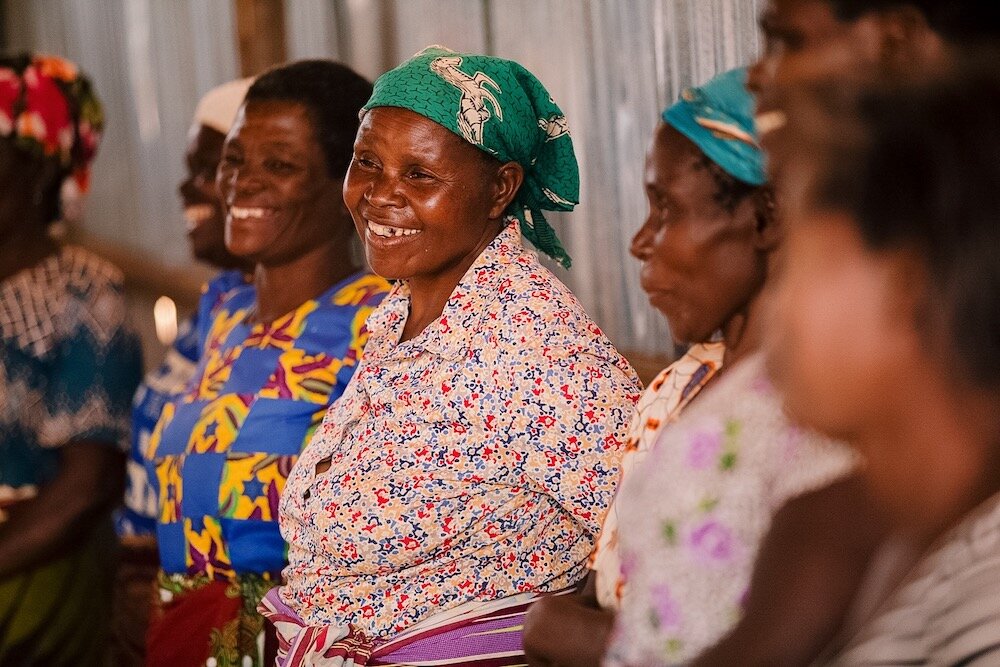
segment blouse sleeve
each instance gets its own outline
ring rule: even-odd
[[[545,350],[537,361],[515,370],[524,389],[519,405],[513,416],[512,433],[523,433],[528,447],[527,472],[538,484],[595,539],[616,489],[628,426],[639,390],[635,377],[609,361],[587,353]]]
[[[124,324],[125,308],[121,285],[115,281],[95,284],[91,291],[77,299],[67,327],[68,331],[52,369],[46,396],[52,417],[43,428],[40,441],[44,446],[58,447],[77,441],[95,441],[127,451],[132,397],[141,379],[141,353],[138,339]]]

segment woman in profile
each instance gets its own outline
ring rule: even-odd
[[[845,91],[845,86],[820,86],[802,91],[789,107],[789,124],[775,139],[791,207],[788,263],[782,278],[773,364],[791,412],[808,424],[849,441],[867,459],[863,474],[890,522],[890,533],[873,564],[848,626],[827,658],[836,665],[994,665],[1000,661],[1000,391],[1000,189],[1000,76],[994,55],[981,63],[960,64],[926,81],[901,85],[884,82]]]
[[[103,124],[102,108],[88,80],[72,62],[55,57],[32,54],[0,58],[0,664],[102,667],[110,624],[114,536],[109,513],[120,501],[123,485],[130,402],[142,371],[138,339],[126,329],[122,274],[118,269],[81,248],[57,244],[48,233],[51,224],[60,219],[63,195],[86,192]]]

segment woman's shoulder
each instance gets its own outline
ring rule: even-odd
[[[967,515],[924,556],[893,594],[839,657],[849,664],[862,664],[878,657],[882,665],[920,658],[922,664],[996,664],[1000,655],[1000,494],[996,494]]]
[[[507,266],[500,276],[496,286],[495,301],[510,329],[511,335],[522,336],[527,329],[537,332],[533,340],[542,344],[549,344],[562,339],[572,339],[581,336],[603,338],[603,333],[571,290],[530,252],[526,251]]]
[[[685,452],[711,452],[718,457],[712,469],[725,470],[732,474],[747,474],[768,480],[771,498],[782,500],[830,482],[853,469],[857,462],[856,457],[846,446],[795,424],[786,414],[780,394],[771,383],[762,353],[735,364],[703,390],[702,394],[685,410],[675,428],[667,429],[662,438],[664,447],[673,447]]]
[[[55,257],[58,270],[67,281],[67,286],[84,293],[92,290],[111,289],[121,291],[124,284],[124,274],[117,266],[90,251],[78,246],[63,246]]]
[[[62,331],[67,334],[83,325],[93,331],[98,338],[111,338],[125,325],[124,274],[119,268],[110,262],[83,248],[75,246],[66,246],[61,249],[55,262],[59,277],[49,276],[53,287],[58,284],[66,300],[60,311],[62,318]]]

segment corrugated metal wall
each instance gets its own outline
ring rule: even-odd
[[[644,152],[661,108],[685,86],[751,60],[758,50],[758,0],[285,0],[288,57],[330,57],[343,60],[371,78],[427,45],[437,43],[459,50],[482,51],[520,60],[544,82],[568,116],[582,167],[582,205],[571,215],[553,216],[575,261],[573,270],[560,273],[620,348],[644,353],[666,353],[670,350],[664,322],[649,307],[637,284],[638,267],[626,249],[647,211],[641,183]],[[87,229],[99,235],[151,251],[176,264],[188,261],[174,188],[181,175],[184,137],[197,97],[213,85],[237,76],[232,4],[218,0],[7,0],[8,38],[12,47],[44,49],[74,57],[92,74],[109,111],[109,132],[95,168],[95,185],[88,211]]]

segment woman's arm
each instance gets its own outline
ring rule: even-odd
[[[695,661],[695,665],[781,666],[809,664],[835,637],[866,571],[868,563],[885,530],[881,517],[877,515],[864,482],[856,474],[823,488],[792,499],[776,515],[759,553],[752,579],[744,616],[734,630]]]
[[[101,517],[121,499],[124,486],[125,455],[115,447],[101,442],[83,441],[66,445],[60,451],[59,472],[53,480],[41,487],[36,497],[11,508],[9,520],[0,525],[0,579],[29,568],[48,558],[55,556],[78,543],[87,532],[93,528]]]
[[[595,586],[595,573],[591,570],[581,593],[547,597],[533,604],[527,613],[524,626],[524,649],[530,665],[538,667],[578,666],[583,667],[599,665],[614,621],[613,613],[599,608],[596,601]]]

